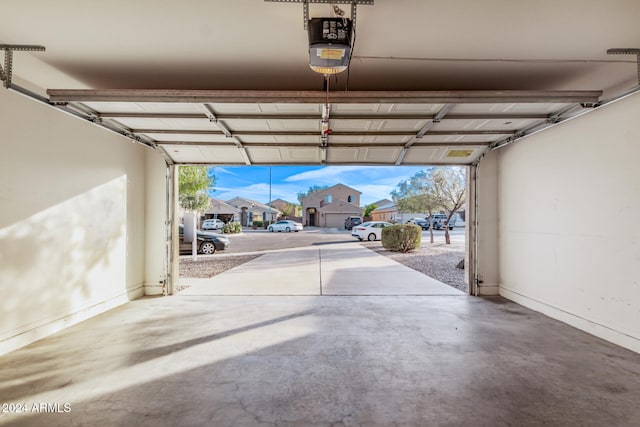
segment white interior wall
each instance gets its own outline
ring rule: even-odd
[[[526,139],[499,151],[499,246],[500,294],[508,298],[627,348],[640,352],[640,224],[638,217],[640,210],[640,131],[637,124],[640,113],[640,94],[636,94]]]
[[[468,197],[467,222],[466,241],[473,242],[472,235],[475,230],[477,234],[477,247],[475,253],[477,265],[477,295],[484,296],[498,295],[499,291],[498,226],[499,219],[498,212],[498,155],[496,151],[488,153],[479,164],[477,170],[471,170],[468,174],[469,178],[468,183]],[[477,217],[477,229],[474,225]]]
[[[115,134],[101,129],[5,89],[0,89],[0,241],[0,355],[144,294],[145,278],[145,202],[145,186],[150,177],[145,172],[145,156],[150,150]],[[164,185],[163,171],[159,184]]]
[[[144,295],[160,295],[166,290],[168,285],[166,282],[168,273],[167,253],[167,206],[169,202],[167,198],[169,186],[167,182],[167,165],[163,158],[156,152],[152,150],[146,150],[145,156],[146,186],[145,227],[146,232],[145,263],[145,274]]]

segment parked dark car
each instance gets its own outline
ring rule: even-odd
[[[198,253],[205,254],[213,254],[218,250],[223,250],[229,248],[229,239],[225,236],[217,234],[209,233],[200,230],[196,230],[197,236],[197,241]],[[184,242],[184,228],[182,224],[179,225],[179,230],[180,252],[183,253],[192,253],[192,242]]]
[[[345,219],[344,229],[350,230],[355,226],[362,224],[362,220],[360,217],[352,216]]]
[[[423,229],[421,230],[428,230],[430,226],[429,222],[425,219],[415,219],[412,223],[419,226]]]

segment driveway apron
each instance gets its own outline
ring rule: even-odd
[[[189,286],[178,295],[377,295],[465,295],[460,291],[364,247],[357,243],[349,243],[300,248],[267,253],[251,261],[208,279],[180,278],[180,286]]]

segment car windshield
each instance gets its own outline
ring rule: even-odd
[[[372,223],[370,222],[366,222],[361,224],[359,224],[363,227],[367,227],[371,226]]]

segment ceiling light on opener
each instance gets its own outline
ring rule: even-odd
[[[345,71],[348,67],[351,54],[352,26],[351,20],[346,18],[313,18],[308,21],[309,53],[309,64],[312,70],[318,73],[326,75],[332,75]]]

